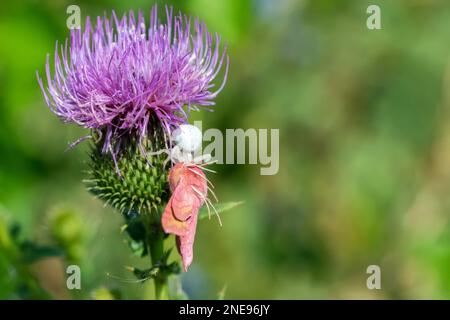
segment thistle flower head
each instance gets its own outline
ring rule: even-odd
[[[224,51],[220,54],[219,45],[219,36],[210,34],[203,23],[179,14],[174,17],[172,8],[166,7],[166,22],[162,24],[158,21],[157,8],[155,5],[151,11],[148,25],[141,11],[137,16],[132,12],[120,18],[113,12],[111,19],[98,17],[94,24],[88,16],[83,32],[80,28],[71,30],[70,36],[60,48],[56,44],[53,75],[47,56],[46,68],[47,86],[38,75],[38,80],[47,103],[51,110],[65,122],[73,123],[102,133],[102,153],[110,152],[113,156],[125,147],[122,137],[133,135],[141,142],[154,127],[161,127],[168,133],[180,124],[185,123],[190,110],[214,105],[214,100],[224,85],[228,66],[228,58]],[[225,75],[221,86],[217,88],[212,83],[225,63]]]

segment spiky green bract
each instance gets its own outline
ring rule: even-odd
[[[124,214],[129,212],[148,213],[159,213],[161,209],[167,202],[170,196],[168,186],[168,173],[169,165],[165,165],[163,161],[167,159],[167,154],[155,155],[149,155],[148,153],[157,151],[163,149],[164,145],[155,140],[147,140],[144,144],[144,150],[140,150],[137,143],[130,141],[117,158],[117,166],[114,162],[110,154],[106,154],[102,153],[100,147],[94,146],[91,151],[90,172],[90,179],[86,180],[88,190],[106,203]]]

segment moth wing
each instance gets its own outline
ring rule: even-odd
[[[207,193],[207,179],[202,169],[196,165],[195,166],[191,166],[187,168],[186,178],[189,182],[190,185],[194,187],[198,192],[202,194],[202,200],[206,199]]]
[[[191,264],[193,260],[193,247],[195,238],[198,213],[198,209],[197,211],[188,222],[189,224],[188,231],[182,236],[177,236],[177,247],[182,259],[183,270],[186,272],[188,268]]]
[[[181,221],[177,219],[176,218],[173,213],[172,204],[172,199],[171,197],[163,213],[162,218],[161,220],[163,229],[165,233],[170,233],[179,236],[183,235],[187,233],[189,229],[189,226],[188,221]]]
[[[199,210],[205,201],[207,194],[207,179],[202,169],[197,166],[187,166],[183,164],[177,164],[171,170],[169,174],[169,179],[172,195],[162,217],[162,223],[165,232],[175,234],[177,242],[177,247],[182,259],[183,268],[186,272],[193,260],[193,247],[195,238],[198,215]]]
[[[186,183],[186,180],[182,180],[178,185],[172,195],[172,206],[173,214],[175,218],[181,221],[186,221],[192,216],[193,212],[198,211],[202,204],[201,200],[189,183]]]
[[[185,164],[179,163],[177,164],[169,170],[169,182],[170,188],[172,192],[175,190],[179,183],[182,177],[185,173],[186,169],[184,165]]]

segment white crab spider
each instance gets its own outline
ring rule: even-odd
[[[195,152],[198,151],[201,146],[202,140],[202,133],[196,126],[188,124],[182,124],[171,134],[171,140],[174,145],[171,149],[163,149],[156,152],[147,153],[150,155],[158,155],[164,153],[168,154],[168,158],[165,163],[170,160],[174,163],[187,163],[199,164],[206,163],[210,164],[211,156],[210,154],[199,155],[195,157]]]
[[[196,151],[198,151],[201,146],[202,140],[202,134],[199,128],[195,126],[188,124],[182,124],[173,132],[172,136],[172,140],[175,145],[171,151],[171,157],[173,162],[177,163],[181,162],[186,163],[203,163],[211,161],[211,155],[209,154],[200,155],[196,157],[194,157]]]

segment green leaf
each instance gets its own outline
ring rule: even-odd
[[[232,209],[244,203],[246,201],[237,201],[235,202],[231,202],[221,203],[213,206],[216,208],[217,213],[221,213]],[[207,208],[205,204],[200,210],[198,218],[200,220],[209,217],[209,213]],[[211,215],[215,214],[215,210],[211,209]]]

